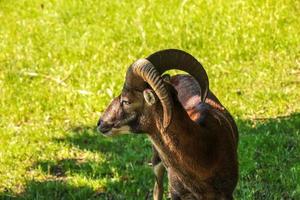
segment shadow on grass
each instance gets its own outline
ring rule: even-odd
[[[29,181],[26,183],[26,187],[24,191],[20,194],[15,194],[11,193],[8,191],[2,194],[0,194],[0,199],[56,199],[81,199],[79,198],[83,196],[86,197],[92,197],[90,198],[97,197],[97,196],[101,198],[100,196],[103,195],[104,198],[106,198],[104,193],[99,193],[95,192],[92,188],[85,186],[76,187],[69,184],[64,180],[49,180],[45,181]]]
[[[134,196],[134,199],[144,199],[150,196],[153,185],[154,178],[151,168],[147,165],[151,155],[151,147],[149,142],[145,142],[146,137],[141,135],[134,139],[127,136],[111,139],[105,138],[95,131],[93,127],[73,128],[65,138],[56,139],[57,142],[66,145],[71,145],[80,149],[89,151],[100,154],[103,159],[91,160],[80,158],[49,160],[40,160],[33,165],[30,170],[37,170],[50,177],[50,180],[44,181],[37,181],[33,180],[26,183],[24,190],[21,194],[15,194],[9,191],[0,194],[0,199],[83,199],[124,200]],[[82,187],[78,187],[76,182],[80,182],[83,180],[93,182],[98,182],[91,187],[81,182]]]
[[[238,187],[236,191],[235,196],[239,199],[300,199],[300,189],[299,185],[300,181],[300,113],[295,113],[289,116],[266,119],[261,119],[249,121],[241,120],[237,121],[239,128],[240,135],[239,148],[240,178]]]
[[[97,182],[94,186],[100,188],[95,191],[91,188],[85,193],[80,193],[73,191],[72,187],[68,187],[71,193],[64,193],[63,199],[128,199],[128,197],[134,197],[134,199],[143,199],[150,194],[153,186],[154,178],[152,170],[148,163],[151,157],[151,146],[146,136],[142,135],[134,136],[130,135],[112,138],[106,138],[99,134],[94,127],[84,126],[72,128],[64,138],[59,138],[55,139],[56,142],[66,146],[70,145],[79,149],[90,152],[102,158],[91,160],[81,158],[54,160],[41,160],[35,163],[32,169],[41,171],[45,174],[55,178],[64,179],[66,183],[71,183],[74,176],[76,181],[84,179],[88,181]],[[25,199],[33,199],[26,196],[34,197],[35,194],[39,194],[39,197],[43,199],[53,199],[47,194],[53,190],[61,190],[58,188],[52,187],[48,187],[49,191],[44,193],[40,193],[38,188],[34,191],[25,189],[24,195]],[[29,182],[26,187],[32,185]],[[100,195],[98,190],[101,190]],[[43,187],[41,182],[41,189]]]
[[[67,159],[50,161],[48,160],[41,160],[32,167],[40,170],[44,173],[63,180],[53,180],[42,182],[28,182],[23,193],[16,198],[23,199],[144,199],[149,193],[153,185],[153,178],[152,170],[147,164],[151,156],[151,149],[150,142],[142,135],[130,135],[111,138],[106,138],[100,135],[94,127],[84,126],[79,126],[70,130],[67,135],[63,138],[56,139],[56,142],[71,146],[95,154],[100,154],[105,158],[101,161],[74,159]],[[300,180],[300,114],[296,113],[286,117],[279,117],[270,119],[248,120],[237,120],[240,134],[239,151],[240,173],[240,178],[238,186],[235,192],[236,199],[300,199],[300,190],[299,186]],[[104,180],[103,188],[95,190],[87,186],[77,187],[71,185],[67,178],[74,176],[93,181]],[[9,198],[10,192],[4,192],[1,197]]]

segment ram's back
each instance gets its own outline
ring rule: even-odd
[[[183,106],[187,112],[189,116],[193,121],[198,122],[203,114],[199,106],[201,102],[199,91],[200,91],[200,87],[196,80],[192,76],[180,74],[178,75],[172,76],[170,82],[175,88],[178,94],[177,95],[178,99]],[[220,114],[219,117],[225,117],[223,121],[225,120],[231,128],[236,141],[238,141],[238,130],[234,120],[230,113],[223,106],[214,94],[210,90],[207,97],[206,102],[210,107],[211,110],[216,110]]]

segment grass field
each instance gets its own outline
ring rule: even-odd
[[[156,50],[168,48],[178,48],[188,51],[199,59],[206,69],[210,79],[211,89],[235,117],[240,131],[239,155],[240,171],[240,179],[235,194],[236,199],[300,199],[300,11],[300,2],[295,0],[211,1],[139,1],[53,0],[49,1],[29,0],[0,0],[0,199],[144,199],[153,187],[153,177],[151,169],[147,164],[151,156],[150,143],[146,136],[122,136],[109,139],[103,137],[94,130],[99,116],[111,99],[120,92],[127,67],[138,58],[145,57]]]

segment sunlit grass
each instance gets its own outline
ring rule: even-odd
[[[147,164],[151,155],[149,142],[145,136],[126,136],[110,139],[103,138],[95,132],[94,127],[101,113],[109,102],[121,89],[127,67],[138,58],[144,57],[157,50],[168,48],[179,48],[187,51],[197,57],[205,67],[209,76],[211,89],[236,118],[240,131],[239,159],[240,163],[240,180],[235,195],[237,199],[261,199],[300,198],[300,149],[300,119],[299,115],[300,79],[300,3],[296,1],[174,1],[167,2],[155,1],[136,2],[132,1],[40,1],[36,0],[18,1],[0,1],[0,185],[0,197],[6,198],[13,197],[44,199],[63,198],[84,199],[88,198],[143,199],[152,188],[153,176],[150,168]]]

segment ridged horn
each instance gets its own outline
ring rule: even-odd
[[[168,49],[164,50],[158,51],[150,55],[147,59],[148,60],[153,64],[160,75],[164,73],[166,71],[172,69],[176,69],[184,71],[188,73],[194,77],[199,84],[200,85],[201,93],[201,101],[204,103],[207,96],[209,89],[209,83],[207,74],[200,62],[191,55],[181,50],[175,49]]]
[[[126,77],[125,87],[138,90],[143,90],[146,86],[146,82],[150,85],[155,92],[161,102],[163,109],[163,125],[165,129],[168,127],[172,119],[173,103],[171,96],[169,92],[166,88],[161,76],[165,71],[172,69],[176,69],[184,71],[192,75],[199,84],[201,92],[201,101],[205,102],[209,89],[209,84],[208,77],[205,70],[199,61],[189,54],[181,50],[175,49],[167,49],[156,52],[152,54],[146,59],[140,59],[138,60],[130,66],[127,72]]]
[[[158,97],[162,105],[163,109],[163,126],[165,130],[169,125],[172,117],[173,103],[171,96],[164,83],[162,78],[154,65],[146,59],[139,59],[130,66],[127,72],[126,77],[126,86],[124,87],[140,90],[138,89],[143,89],[145,83],[141,82],[142,80],[149,84],[154,91]]]

